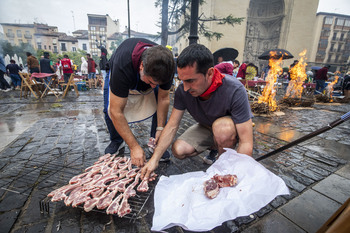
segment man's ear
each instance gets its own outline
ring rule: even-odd
[[[209,68],[207,74],[208,72],[208,77],[211,78],[212,78],[212,77],[214,74],[214,67],[210,67],[212,68]]]
[[[143,61],[142,60],[139,67],[139,71],[143,71],[144,67],[143,65]]]

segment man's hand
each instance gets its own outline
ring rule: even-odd
[[[130,152],[131,160],[132,164],[133,164],[139,167],[143,167],[146,160],[145,154],[142,148],[139,145],[134,148],[130,148]]]
[[[151,180],[150,179],[150,174],[157,168],[159,163],[158,162],[156,159],[150,159],[141,170],[141,179],[143,180],[145,179],[151,181],[154,180],[155,178],[156,177],[151,178]]]

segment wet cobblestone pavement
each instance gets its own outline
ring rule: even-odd
[[[85,212],[79,208],[66,207],[63,202],[49,203],[49,213],[41,213],[39,203],[45,199],[46,195],[54,189],[67,183],[70,178],[95,162],[109,143],[109,138],[102,112],[103,99],[101,90],[83,91],[77,99],[72,91],[66,99],[62,100],[49,96],[41,100],[19,98],[19,92],[0,93],[0,196],[0,232],[138,232],[150,232],[154,210],[153,192],[142,211],[133,219],[123,219],[98,212]],[[282,178],[290,189],[292,195],[280,196],[259,211],[248,216],[236,218],[225,223],[209,232],[314,232],[350,197],[350,120],[324,133],[275,155],[261,162],[266,168]],[[350,110],[350,104],[317,104],[310,108],[291,108],[284,110],[283,116],[256,116],[253,120],[256,125],[254,129],[254,150],[253,157],[257,158],[298,138],[325,126]],[[161,163],[157,174],[170,175],[208,169],[201,159],[207,152],[196,157],[185,160],[179,160],[172,157],[170,163]],[[131,125],[132,130],[146,151],[149,132],[150,120]],[[194,123],[193,119],[186,113],[178,131],[177,136]],[[179,227],[171,227],[167,232],[189,232]],[[124,153],[128,156],[128,148]]]

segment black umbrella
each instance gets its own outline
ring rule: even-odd
[[[290,59],[294,57],[291,53],[286,50],[282,49],[272,49],[267,51],[266,51],[261,55],[257,58],[264,60],[268,60],[272,58],[273,59],[280,59],[282,57],[283,61],[285,59]]]
[[[236,49],[232,48],[223,48],[218,50],[213,53],[214,59],[214,63],[217,64],[218,62],[218,58],[221,57],[223,58],[223,61],[231,61],[235,60],[238,55],[238,51]]]

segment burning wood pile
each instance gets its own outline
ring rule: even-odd
[[[306,50],[305,50],[299,54],[300,57],[298,62],[290,69],[290,81],[287,88],[284,98],[278,103],[289,107],[295,106],[302,107],[307,107],[312,106],[315,102],[313,98],[307,98],[304,96],[302,96],[304,88],[304,83],[306,79],[307,81],[307,76],[305,68],[307,66],[305,55],[306,57]]]
[[[277,76],[282,70],[281,65],[280,65],[282,61],[282,55],[280,58],[276,59],[276,53],[272,51],[271,53],[270,51],[270,56],[269,63],[270,69],[267,76],[265,81],[267,82],[265,86],[261,96],[259,96],[258,101],[253,103],[251,106],[252,112],[259,114],[267,114],[274,111],[278,110],[278,108],[276,100],[276,95],[275,84],[277,81]]]

